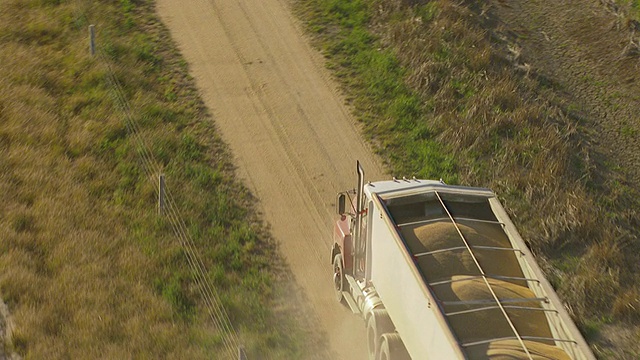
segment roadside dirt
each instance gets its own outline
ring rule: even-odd
[[[607,167],[622,174],[622,180],[635,189],[640,189],[640,46],[640,26],[624,17],[620,9],[610,0],[581,0],[539,1],[519,0],[503,1],[497,0],[490,3],[491,10],[500,21],[503,32],[512,35],[514,44],[511,50],[518,63],[548,82],[565,104],[567,109],[579,117],[584,128],[593,129],[588,138],[594,148],[603,158]]]
[[[225,141],[230,145],[239,174],[260,202],[259,207],[286,260],[300,293],[292,294],[289,301],[296,302],[306,298],[304,321],[317,329],[310,331],[315,342],[307,352],[309,359],[364,359],[366,355],[365,329],[363,321],[333,299],[331,280],[330,251],[335,193],[355,186],[355,159],[362,160],[370,180],[384,177],[381,163],[361,139],[355,121],[350,116],[336,85],[331,80],[320,55],[310,48],[300,26],[292,16],[285,0],[239,1],[209,0],[157,1],[157,10],[187,61],[206,104]]]

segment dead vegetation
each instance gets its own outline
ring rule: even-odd
[[[620,55],[622,57],[636,57],[640,55],[640,5],[637,1],[615,0],[600,0],[600,3],[609,11],[614,15],[614,25],[617,31],[627,31],[629,35],[629,42],[624,48]]]
[[[213,328],[184,253],[167,219],[157,216],[156,177],[144,173],[141,155],[152,156],[165,174],[173,197],[207,271],[205,275],[215,289],[250,356],[257,353],[284,358],[296,357],[296,333],[287,318],[273,321],[275,247],[256,220],[247,191],[236,182],[225,145],[221,142],[168,35],[156,18],[152,1],[2,1],[0,19],[0,293],[10,310],[14,325],[10,340],[0,346],[29,359],[90,358],[219,358],[229,330]],[[89,55],[87,27],[96,24],[99,56]],[[139,139],[130,132],[127,116],[135,122]]]
[[[435,1],[427,2],[423,7],[436,9],[432,21],[414,21],[418,7],[402,7],[392,1],[381,3],[376,31],[388,46],[393,47],[402,64],[410,69],[406,81],[433,107],[431,124],[437,129],[439,141],[455,154],[459,164],[461,182],[489,186],[505,197],[533,250],[549,259],[548,266],[561,268],[552,279],[565,300],[569,302],[575,317],[582,326],[594,320],[622,325],[626,322],[632,322],[638,317],[637,298],[633,298],[640,284],[635,273],[637,266],[638,212],[637,189],[628,189],[622,194],[618,188],[623,175],[603,165],[607,160],[589,145],[589,129],[565,106],[548,93],[555,89],[544,89],[546,79],[532,76],[532,67],[520,57],[519,45],[508,42],[488,42],[500,29],[487,27],[487,23],[471,6]],[[633,39],[624,53],[634,52],[636,47]],[[421,74],[428,74],[432,77],[428,82]],[[590,341],[598,342],[597,336]]]
[[[382,155],[386,157],[395,174],[428,177],[442,176],[450,181],[493,188],[503,199],[511,215],[593,348],[601,357],[626,358],[638,355],[637,341],[640,337],[637,326],[640,252],[638,184],[628,181],[624,169],[614,165],[611,156],[595,146],[589,115],[559,95],[571,89],[562,88],[549,76],[539,71],[521,52],[528,37],[507,26],[497,17],[490,2],[433,0],[429,1],[386,0],[360,3],[359,10],[366,14],[365,26],[373,35],[370,44],[381,52],[391,51],[402,70],[404,84],[419,98],[419,115],[390,119],[383,107],[375,116],[378,101],[353,100],[357,112]],[[322,27],[315,24],[312,28],[324,42],[327,50],[339,35],[340,21],[328,21]],[[330,63],[341,74],[358,74],[343,68],[352,66],[348,59],[357,55],[325,51]],[[611,329],[633,328],[631,338],[611,337]],[[345,89],[350,95],[362,93],[353,86],[358,80],[347,79]],[[360,28],[346,26],[344,32],[346,38]],[[423,165],[444,158],[448,165]],[[321,6],[322,1],[306,0],[307,6]],[[374,128],[389,129],[386,137]],[[429,153],[428,159],[416,156]],[[542,34],[548,38],[556,34]]]

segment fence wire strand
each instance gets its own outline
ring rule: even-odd
[[[165,217],[171,225],[173,232],[183,249],[195,283],[202,298],[208,314],[215,328],[219,331],[224,349],[229,358],[236,358],[241,343],[218,293],[206,276],[206,269],[195,244],[188,231],[186,224],[177,207],[175,199],[167,186],[165,186]],[[123,115],[125,128],[137,147],[137,152],[140,158],[143,170],[148,179],[153,182],[156,195],[160,197],[160,190],[155,179],[161,174],[162,168],[143,138],[141,127],[133,117],[130,104],[112,65],[104,53],[97,47],[96,52],[96,58],[106,67],[106,82],[113,97],[114,102]]]
[[[223,305],[217,292],[206,276],[205,266],[187,229],[185,222],[180,214],[175,201],[169,187],[165,186],[165,205],[166,217],[171,225],[174,233],[184,251],[193,276],[211,319],[217,329],[221,334],[223,345],[231,358],[235,357],[240,344],[237,334]],[[111,65],[103,54],[98,50],[98,57],[107,69],[107,80],[115,102],[124,116],[124,120],[127,131],[132,137],[137,146],[138,154],[142,161],[143,170],[149,179],[156,185],[155,178],[160,175],[161,167],[153,154],[145,142],[139,126],[133,117],[131,107]],[[154,186],[156,195],[160,195],[159,187]]]

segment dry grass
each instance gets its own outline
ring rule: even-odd
[[[520,62],[517,49],[495,31],[490,11],[479,2],[385,0],[381,1],[344,1],[301,0],[298,7],[331,64],[342,81],[366,130],[396,175],[442,178],[450,182],[491,187],[502,198],[517,225],[591,344],[601,356],[621,357],[625,347],[631,357],[638,336],[628,339],[604,338],[599,330],[604,326],[621,328],[637,325],[640,252],[637,240],[640,236],[639,223],[640,191],[623,182],[623,174],[607,164],[607,159],[590,145],[589,132],[578,113],[560,100],[549,80],[538,77],[530,66]],[[392,57],[386,61],[399,67],[391,71],[379,72],[375,60],[362,65],[358,58],[371,51]],[[375,97],[377,83],[367,82],[367,76],[388,77],[377,84],[394,83],[398,85],[380,90],[383,100]],[[354,33],[366,32],[366,40],[350,47],[351,52],[341,50],[345,44],[354,44]],[[394,99],[413,99],[405,108],[391,110]]]
[[[0,294],[11,310],[16,327],[8,347],[26,358],[219,358],[223,334],[212,328],[183,253],[168,223],[156,215],[155,179],[147,176],[141,165],[141,144],[128,132],[106,75],[113,73],[121,85],[146,146],[163,167],[169,186],[208,271],[208,279],[218,288],[221,300],[251,355],[268,354],[275,357],[294,358],[301,354],[293,320],[279,319],[277,325],[270,309],[275,299],[275,249],[255,219],[248,192],[235,182],[225,146],[221,143],[177,53],[155,17],[151,1],[64,2],[52,0],[2,1],[0,5],[0,253]],[[88,22],[96,23],[100,58],[88,55]]]

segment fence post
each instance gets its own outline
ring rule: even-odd
[[[90,52],[93,57],[95,54],[95,25],[91,24],[93,25],[89,25],[90,43]]]
[[[164,215],[165,209],[165,178],[164,174],[160,174],[159,179],[159,195],[158,208],[158,212],[160,216]]]
[[[247,358],[244,347],[240,346],[238,348],[238,359],[241,360],[247,360]]]

